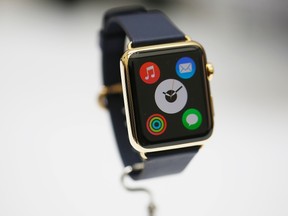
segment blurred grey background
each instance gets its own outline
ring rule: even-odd
[[[145,185],[151,188],[154,193],[158,208],[157,215],[237,216],[250,215],[268,216],[273,215],[288,216],[288,142],[287,133],[288,111],[288,68],[288,2],[284,0],[258,0],[250,1],[222,0],[210,1],[204,0],[118,1],[114,0],[90,1],[58,1],[0,0],[0,215],[6,216],[27,215],[31,216],[96,215],[146,215],[147,196],[140,194],[129,194],[121,187],[119,177],[122,171],[122,165],[117,151],[108,113],[97,106],[96,97],[101,88],[101,55],[98,43],[98,32],[101,27],[101,19],[104,12],[111,7],[138,4],[163,10],[185,33],[205,47],[209,61],[214,64],[215,74],[211,87],[215,105],[215,128],[213,136],[183,173],[175,176],[137,182],[137,185]]]

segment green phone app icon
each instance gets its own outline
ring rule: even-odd
[[[200,127],[200,126],[202,122],[202,116],[200,112],[196,109],[192,108],[191,109],[187,109],[182,116],[182,122],[186,129],[187,128],[189,130],[195,130]]]

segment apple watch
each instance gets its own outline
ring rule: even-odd
[[[172,174],[181,172],[195,155],[207,139],[211,136],[213,128],[213,116],[212,99],[210,93],[209,82],[214,72],[212,65],[207,63],[205,52],[202,46],[184,34],[161,12],[157,10],[147,10],[142,7],[113,8],[105,13],[103,21],[103,26],[100,33],[100,43],[102,51],[102,61],[104,88],[99,97],[100,104],[109,110],[120,154],[125,166],[135,167],[130,175],[134,180],[144,179]],[[128,37],[129,41],[126,49],[123,48]]]

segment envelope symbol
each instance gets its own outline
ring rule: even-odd
[[[182,73],[188,73],[192,72],[192,64],[190,63],[181,63],[183,64],[179,64],[179,72]]]

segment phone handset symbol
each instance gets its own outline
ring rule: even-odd
[[[150,79],[150,75],[151,73],[151,78],[154,78],[155,76],[155,70],[153,65],[149,66],[146,68],[146,70],[147,76],[146,74],[145,79],[146,80]]]

